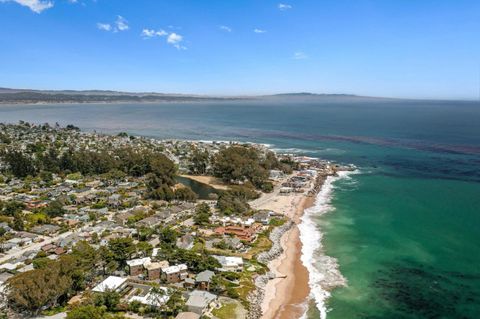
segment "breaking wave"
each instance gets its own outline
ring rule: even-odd
[[[349,175],[353,172],[339,172],[338,176],[328,176],[316,198],[315,203],[313,206],[305,210],[302,220],[299,226],[300,233],[300,237],[302,244],[302,252],[301,261],[307,269],[309,273],[310,296],[314,301],[320,313],[320,318],[325,319],[327,315],[326,301],[330,296],[330,292],[333,288],[346,285],[347,281],[340,272],[337,260],[335,258],[325,255],[323,251],[322,239],[323,235],[315,219],[324,214],[334,210],[331,201],[334,189],[334,182],[340,179],[345,178],[352,179]],[[305,313],[302,318],[307,318]]]

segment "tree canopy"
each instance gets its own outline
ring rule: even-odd
[[[274,153],[270,152],[263,154],[257,149],[255,147],[248,145],[235,145],[221,149],[215,156],[213,163],[213,172],[216,177],[221,178],[224,182],[231,183],[242,183],[249,182],[259,189],[267,190],[271,189],[265,184],[268,184],[269,170],[278,167],[279,164]]]

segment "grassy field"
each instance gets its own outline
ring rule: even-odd
[[[220,319],[230,319],[234,318],[233,315],[234,315],[236,311],[237,305],[236,303],[225,303],[221,308],[215,309],[212,312],[213,315]]]

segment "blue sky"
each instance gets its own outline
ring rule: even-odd
[[[375,96],[470,99],[478,98],[480,85],[480,0],[293,0],[289,1],[251,0],[134,0],[0,0],[0,87],[48,89],[102,89],[213,94],[256,94],[306,91],[320,93],[347,93]]]

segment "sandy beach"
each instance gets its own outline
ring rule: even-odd
[[[284,252],[276,259],[272,260],[269,264],[270,269],[278,278],[269,281],[266,286],[265,291],[265,295],[262,304],[262,318],[268,319],[275,318],[283,318],[287,319],[298,318],[302,316],[305,310],[304,305],[309,295],[310,291],[308,283],[309,277],[308,271],[301,262],[301,256],[302,244],[300,240],[300,234],[297,224],[282,236],[281,242]],[[269,197],[255,203],[254,206],[258,209],[269,209],[284,214],[293,220],[296,224],[300,223],[304,210],[314,204],[315,197],[298,194],[281,195],[273,193]]]
[[[179,175],[181,176],[198,182],[209,186],[218,190],[224,190],[228,189],[228,186],[224,184],[221,180],[212,176],[198,175],[190,175],[182,174],[184,175]]]

